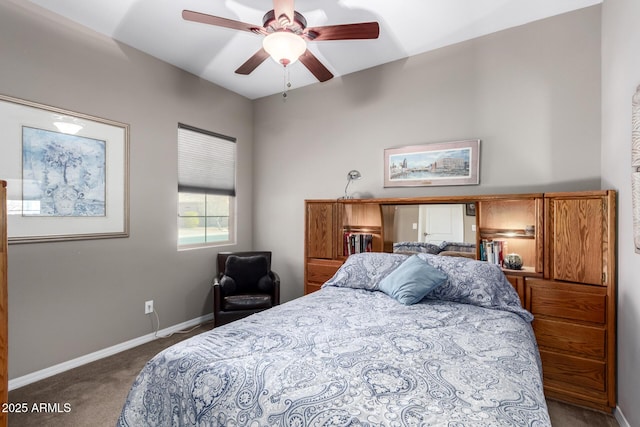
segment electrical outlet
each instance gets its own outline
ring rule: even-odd
[[[145,314],[149,314],[153,312],[154,311],[153,304],[153,300],[150,300],[145,302]]]

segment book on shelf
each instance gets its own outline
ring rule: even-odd
[[[345,256],[365,252],[372,252],[373,248],[373,235],[368,233],[345,232],[343,235],[343,252]]]
[[[503,240],[492,240],[482,239],[480,247],[480,260],[503,266],[504,256],[507,252],[507,242]]]

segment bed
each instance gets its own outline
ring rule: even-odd
[[[159,353],[146,364],[132,386],[118,421],[118,426],[292,426],[551,426],[543,392],[539,354],[530,323],[533,316],[521,307],[517,295],[497,266],[464,258],[419,254],[415,255],[365,253],[353,255],[319,291],[183,341]],[[426,294],[411,287],[428,275],[433,282]],[[389,291],[389,284],[403,282],[404,293]],[[418,266],[413,271],[405,267],[410,264]]]

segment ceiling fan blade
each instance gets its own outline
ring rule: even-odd
[[[259,66],[263,61],[269,57],[269,54],[262,48],[251,57],[235,71],[235,73],[245,75],[249,74]]]
[[[323,82],[333,78],[333,74],[307,49],[300,57],[299,59],[302,64],[321,82]]]
[[[294,0],[273,0],[274,8],[274,12],[276,20],[284,27],[294,22]]]
[[[304,35],[310,40],[316,41],[329,40],[343,40],[366,39],[376,39],[379,35],[379,24],[376,22],[369,22],[365,23],[361,23],[337,25],[325,26],[309,28],[305,30]]]
[[[233,29],[252,32],[260,32],[263,28],[251,24],[211,15],[201,13],[189,10],[183,10],[182,15],[183,19],[190,21],[228,28]]]

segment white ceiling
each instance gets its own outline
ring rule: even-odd
[[[285,77],[284,67],[269,59],[247,76],[235,74],[235,70],[261,47],[262,37],[251,33],[186,21],[181,18],[182,9],[187,9],[261,26],[264,13],[274,7],[270,0],[29,0],[34,3],[130,46],[251,99],[283,92]],[[375,21],[380,23],[380,38],[373,40],[329,41],[310,42],[307,48],[337,77],[515,26],[600,3],[602,0],[303,0],[297,0],[294,9],[306,17],[308,27]],[[300,62],[288,66],[289,78],[293,88],[319,83]]]

